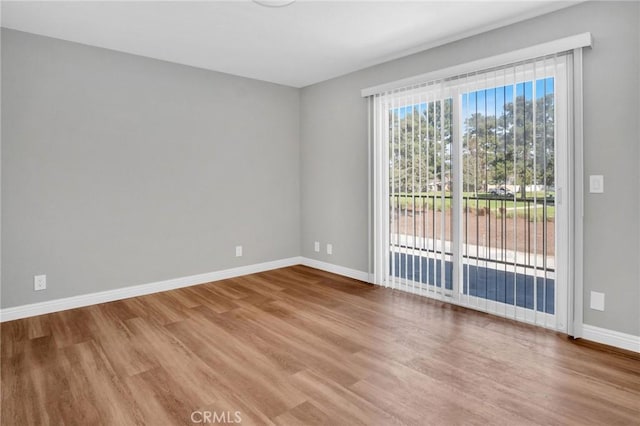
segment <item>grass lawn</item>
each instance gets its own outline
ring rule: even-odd
[[[511,217],[528,217],[530,221],[534,221],[534,214],[539,222],[543,220],[544,204],[544,193],[535,193],[536,200],[534,204],[534,193],[529,193],[526,200],[518,199],[514,201],[512,197],[503,197],[487,194],[463,193],[462,205],[472,212],[476,213],[480,210],[484,215],[489,211],[491,215]],[[442,211],[443,205],[445,210],[451,209],[452,200],[450,191],[445,193],[397,194],[391,200],[392,206],[417,211],[431,210]],[[546,214],[547,220],[553,220],[555,216],[554,198],[547,198]]]

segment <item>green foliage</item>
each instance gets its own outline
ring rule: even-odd
[[[390,184],[392,192],[420,193],[429,191],[446,189],[448,184],[451,180],[452,104],[451,98],[439,101],[420,104],[397,109],[390,111],[389,123],[390,147],[389,158],[392,165],[391,169]]]
[[[519,187],[521,197],[526,197],[526,187],[535,184],[553,188],[554,182],[554,98],[552,93],[535,101],[535,127],[533,118],[534,110],[534,101],[518,95],[515,102],[506,103],[499,115],[485,115],[480,112],[471,114],[465,121],[463,139],[463,185],[465,191],[478,192],[487,192],[490,187]]]
[[[555,220],[555,206],[550,203],[545,206],[543,197],[530,198],[526,200],[498,199],[488,194],[479,194],[477,198],[473,193],[464,193],[462,201],[463,214],[484,215],[489,215],[499,218],[511,218],[518,217],[528,219],[531,223],[536,219],[539,223],[544,220],[551,221]],[[417,212],[434,211],[439,212],[443,210],[450,211],[452,207],[451,192],[431,192],[429,193],[400,193],[390,197],[390,209],[395,210]],[[543,213],[546,207],[546,215]]]
[[[493,115],[484,105],[480,108],[473,108],[462,124],[462,151],[463,191],[477,195],[498,187],[519,188],[521,198],[533,195],[526,192],[526,187],[535,184],[548,188],[554,186],[554,94],[533,98],[517,95],[514,102],[502,102],[499,109],[495,101]],[[452,169],[453,102],[451,98],[393,109],[389,113],[389,133],[390,189],[392,193],[420,193],[450,191],[453,174]],[[520,91],[525,92],[525,85],[533,82],[522,83]],[[503,99],[507,98],[506,91]]]

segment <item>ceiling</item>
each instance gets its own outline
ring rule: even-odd
[[[289,6],[277,8],[263,7],[251,1],[169,2],[164,1],[120,2],[111,1],[57,2],[2,2],[2,26],[28,32],[144,56],[296,87],[302,87],[428,48],[572,5],[577,2],[539,1],[390,1],[343,1],[339,2],[298,0]]]

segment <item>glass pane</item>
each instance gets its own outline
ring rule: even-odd
[[[453,100],[449,98],[427,102],[420,102],[391,109],[389,118],[390,162],[389,168],[390,200],[390,274],[395,277],[440,288],[452,289],[452,226],[451,189],[453,177],[452,152],[452,128]]]
[[[553,314],[555,299],[555,246],[554,105],[554,78],[546,78],[464,93],[461,98],[463,190],[462,213],[463,294]]]

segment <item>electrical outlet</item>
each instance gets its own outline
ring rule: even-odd
[[[600,311],[604,311],[605,309],[605,293],[591,291],[590,298],[590,308],[596,310]]]
[[[314,247],[314,251],[316,252],[320,252],[320,242],[316,241],[315,240]]]
[[[327,254],[332,255],[332,244],[327,244],[326,249]]]
[[[37,291],[46,290],[47,286],[46,281],[46,275],[36,275],[38,276],[34,276],[34,291]]]
[[[236,246],[235,251],[236,258],[237,257],[242,257],[243,255],[243,247],[241,246]]]

